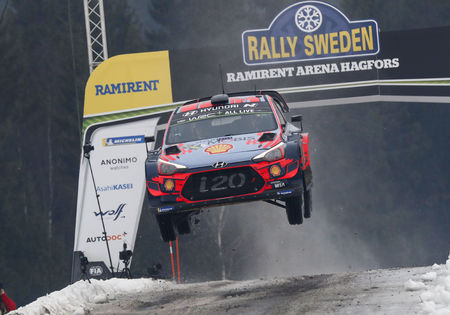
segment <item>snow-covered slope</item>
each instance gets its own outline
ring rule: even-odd
[[[253,313],[284,314],[450,314],[450,256],[445,265],[404,269],[373,270],[359,273],[347,273],[331,275],[304,276],[246,281],[220,281],[178,285],[165,281],[146,279],[113,279],[105,281],[92,280],[91,285],[86,281],[80,281],[61,290],[40,298],[10,314],[170,314],[208,314],[212,313],[243,314]]]

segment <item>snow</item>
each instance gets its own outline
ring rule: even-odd
[[[164,304],[166,313],[183,313],[183,302],[191,305],[195,302],[201,307],[210,307],[215,300],[217,305],[231,303],[225,297],[234,296],[233,307],[242,307],[235,312],[257,310],[261,299],[261,294],[268,288],[278,287],[278,294],[269,293],[263,308],[270,307],[274,310],[285,305],[286,301],[276,297],[283,289],[283,283],[290,291],[294,282],[305,290],[303,295],[298,295],[289,300],[294,310],[308,302],[307,297],[313,296],[311,307],[318,307],[319,298],[323,296],[324,310],[332,309],[339,314],[366,312],[377,314],[395,314],[399,311],[416,310],[432,315],[450,315],[450,254],[445,264],[408,269],[376,270],[353,274],[327,275],[258,281],[236,282],[227,281],[206,283],[178,285],[168,281],[145,279],[119,279],[99,280],[91,279],[91,283],[81,280],[63,289],[39,298],[35,301],[10,313],[18,315],[59,314],[94,314],[99,310],[116,309],[120,304],[125,311],[130,310],[137,300],[152,302],[145,305],[155,306],[164,301],[169,302],[180,298],[171,309],[171,304]],[[241,305],[234,301],[242,296],[247,299]],[[255,305],[250,304],[250,294],[255,294]],[[231,292],[244,292],[235,296]],[[216,296],[211,293],[215,290],[219,291]],[[337,297],[332,295],[334,291],[338,292]],[[203,289],[204,296],[200,295]],[[197,293],[192,296],[193,291]]]
[[[437,276],[437,273],[433,271],[434,272],[429,272],[425,274],[422,275],[421,278],[423,281],[432,281],[436,280]]]
[[[91,279],[91,284],[85,280],[81,280],[59,291],[53,292],[45,296],[39,298],[35,301],[8,314],[27,315],[52,314],[74,314],[78,315],[89,314],[92,304],[96,304],[107,303],[111,300],[115,300],[119,294],[135,294],[152,290],[164,290],[174,285],[169,282],[160,280],[142,279],[133,279],[133,280],[112,278],[108,280],[99,280]]]
[[[419,281],[415,281],[411,279],[410,279],[406,282],[405,283],[405,289],[408,291],[416,291],[421,290],[425,288],[426,288],[425,284]]]
[[[422,302],[422,308],[426,313],[434,315],[450,315],[450,254],[445,265],[440,266],[435,264],[430,268],[434,271],[422,275],[422,280],[431,281],[427,286],[426,290],[420,295]]]

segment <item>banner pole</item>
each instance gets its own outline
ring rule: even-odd
[[[173,256],[172,241],[169,241],[170,255],[171,259],[172,275],[172,280],[175,281],[175,274],[174,261]]]
[[[176,249],[177,265],[178,282],[179,285],[181,283],[180,278],[180,265],[179,254],[178,237],[176,237]]]

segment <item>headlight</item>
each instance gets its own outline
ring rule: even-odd
[[[170,175],[182,170],[186,169],[188,167],[181,165],[164,161],[160,159],[158,161],[158,166],[159,174],[164,175]]]
[[[258,155],[253,158],[253,161],[258,162],[265,161],[272,162],[283,158],[284,156],[285,143],[282,142],[269,150]]]

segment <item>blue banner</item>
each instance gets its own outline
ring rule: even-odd
[[[358,56],[374,55],[379,52],[379,39],[377,22],[373,20],[351,21],[338,9],[326,3],[315,1],[304,1],[290,6],[278,14],[267,29],[249,30],[242,33],[242,46],[245,65],[253,65],[279,63]]]

